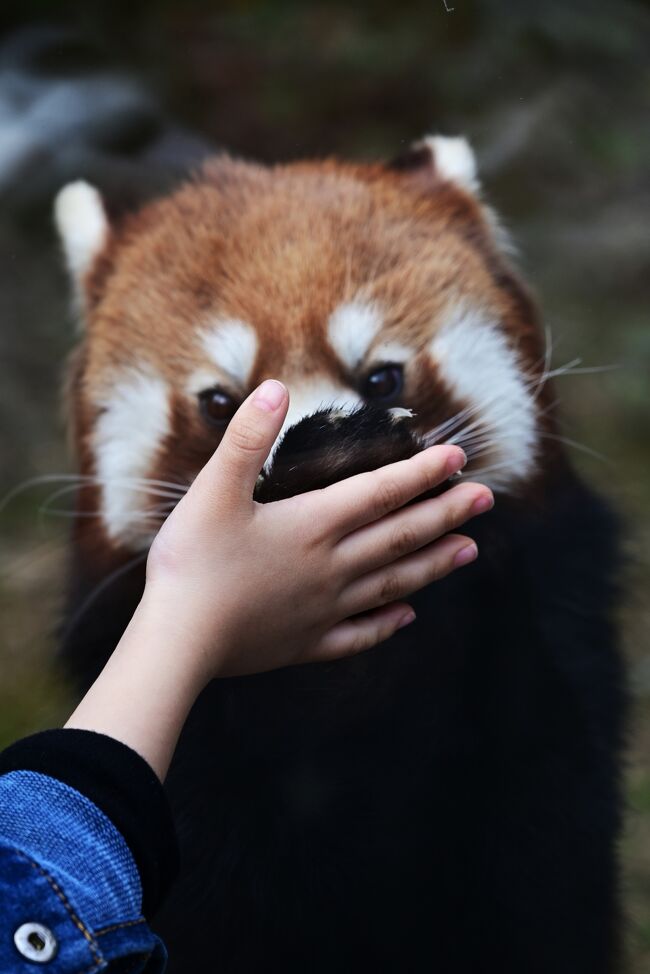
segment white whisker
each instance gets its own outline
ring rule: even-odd
[[[66,475],[58,474],[40,476],[28,479],[10,490],[0,502],[0,514],[7,507],[9,503],[26,490],[48,483],[65,483],[70,485],[50,498],[54,499],[66,492],[73,492],[80,488],[110,484],[166,498],[179,499],[188,491],[190,485],[160,480],[144,478],[104,478],[74,474]]]
[[[12,500],[26,490],[39,485],[47,483],[62,482],[67,482],[74,481],[76,485],[84,479],[78,475],[62,475],[46,475],[33,477],[21,482],[9,491],[0,502],[0,514]]]
[[[75,519],[96,518],[102,513],[98,511],[77,511],[70,509],[62,508],[48,507],[38,511],[40,518],[46,514],[62,518]],[[125,516],[131,521],[140,522],[156,520],[153,512],[130,512]]]
[[[609,458],[595,450],[579,442],[558,434],[544,433],[539,434],[543,438],[559,442],[576,449],[580,450],[586,454],[606,463],[612,463]]]
[[[501,470],[507,470],[510,474],[512,470],[511,463],[506,461],[498,463],[492,464],[485,467],[470,471],[461,471],[461,476],[465,477],[474,481],[479,481],[486,477],[485,476]]]
[[[468,461],[474,461],[478,457],[487,453],[493,452],[494,448],[492,444],[486,444],[476,448],[469,449],[466,453]]]
[[[135,485],[127,482],[117,481],[112,481],[115,485],[123,486],[138,492],[150,494],[151,496],[178,500],[185,494],[177,494],[156,488],[152,489],[145,486]],[[78,489],[79,485],[72,485],[60,489],[48,497],[42,506],[47,507],[50,502],[74,492]],[[102,486],[88,483],[80,486],[85,487]]]
[[[477,431],[477,435],[485,435],[486,430],[484,421],[479,419],[460,432],[455,434],[454,436],[446,440],[447,443],[452,444],[457,443],[459,444],[466,440],[467,434]]]
[[[443,436],[452,431],[460,423],[466,419],[476,411],[476,407],[470,408],[469,407],[460,411],[449,419],[434,428],[422,436],[426,446],[430,446],[436,444]]]
[[[623,367],[619,364],[613,363],[608,365],[588,367],[574,367],[570,364],[547,373],[546,378],[553,378],[565,375],[575,375],[598,374],[617,370]],[[575,361],[579,362],[582,360],[578,359]]]

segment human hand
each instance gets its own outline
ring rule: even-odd
[[[163,781],[183,725],[198,694],[212,677],[245,674],[291,665],[352,655],[383,641],[414,616],[403,597],[476,558],[476,546],[468,538],[447,532],[493,505],[490,490],[477,484],[457,485],[439,496],[402,507],[449,477],[463,465],[465,455],[455,446],[434,446],[412,457],[317,490],[263,505],[252,501],[256,479],[287,414],[288,396],[285,386],[271,380],[252,393],[233,417],[216,452],[159,531],[149,552],[145,593],[111,658],[66,723],[66,727],[93,730],[116,738],[140,753]]]
[[[467,537],[449,533],[469,518],[493,506],[492,494],[485,486],[469,483],[456,486],[439,496],[402,508],[409,501],[445,480],[463,466],[465,454],[455,446],[434,446],[409,459],[345,480],[323,489],[264,505],[252,501],[254,485],[289,408],[287,389],[271,379],[251,394],[232,419],[217,450],[159,531],[149,553],[143,608],[183,655],[184,665],[194,667],[200,684],[216,676],[241,675],[299,663],[328,660],[357,653],[386,639],[414,616],[404,597],[476,558],[476,545]]]

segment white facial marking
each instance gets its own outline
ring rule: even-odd
[[[237,319],[222,319],[203,332],[201,339],[204,351],[216,366],[227,373],[233,380],[243,386],[247,385],[256,358],[258,343],[256,332],[250,324]]]
[[[492,447],[492,455],[498,459],[485,461],[487,476],[476,478],[494,489],[507,489],[528,476],[534,468],[538,438],[535,403],[517,355],[503,332],[486,312],[460,303],[450,308],[440,330],[430,344],[430,353],[440,372],[441,377],[459,399],[474,408],[466,423],[444,442],[456,442],[463,447],[463,433],[474,438],[474,446],[481,439]],[[476,470],[482,465],[479,458]]]
[[[74,279],[78,282],[105,245],[108,235],[108,223],[99,192],[85,181],[79,180],[64,187],[56,197],[54,211],[56,225],[60,235],[69,269]]]
[[[373,347],[372,356],[373,361],[378,362],[403,364],[414,358],[415,351],[411,348],[398,342],[391,341],[382,343]]]
[[[442,178],[458,184],[472,192],[477,191],[479,187],[474,154],[467,140],[462,137],[448,137],[437,135],[425,137],[423,141],[431,150],[436,171]]]
[[[149,368],[135,369],[124,371],[122,376],[111,388],[110,394],[97,403],[103,409],[96,423],[92,441],[96,464],[97,477],[101,480],[102,516],[108,535],[114,540],[133,548],[147,547],[156,528],[139,517],[146,508],[146,492],[135,482],[150,475],[152,464],[165,437],[170,431],[169,394],[166,383]]]
[[[328,339],[334,350],[343,363],[350,369],[355,369],[363,359],[382,325],[382,317],[376,305],[357,300],[341,304],[330,316],[328,326]]]
[[[190,374],[185,385],[185,390],[190,397],[195,397],[201,392],[219,385],[223,383],[223,375],[216,370],[202,368],[194,371]]]
[[[274,443],[270,455],[264,465],[265,472],[269,470],[275,453],[286,430],[297,423],[305,417],[323,408],[332,408],[337,410],[340,415],[346,415],[364,402],[363,398],[352,391],[333,383],[325,377],[321,377],[299,383],[293,382],[289,383],[290,403],[288,412],[279,434]]]

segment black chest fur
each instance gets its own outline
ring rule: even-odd
[[[610,618],[618,556],[615,524],[605,505],[567,473],[535,510],[504,500],[470,527],[482,553],[477,563],[414,596],[417,621],[375,650],[350,660],[213,683],[198,700],[182,737],[167,784],[181,839],[183,873],[156,923],[170,950],[172,974],[205,971],[233,974],[276,970],[285,972],[436,971],[454,974],[493,970],[509,974],[611,974],[617,967],[619,929],[615,849],[620,813],[618,771],[623,703],[621,668]],[[106,658],[135,604],[142,581],[131,574],[100,594],[69,633],[65,650],[80,671]],[[80,582],[71,603],[80,604],[83,586]]]

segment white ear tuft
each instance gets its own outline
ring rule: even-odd
[[[99,192],[92,186],[84,181],[79,180],[64,187],[57,195],[54,207],[55,222],[60,235],[69,269],[78,285],[81,279],[95,258],[102,250],[108,238],[109,225]]]
[[[476,161],[473,151],[467,140],[462,137],[447,137],[438,135],[425,137],[423,141],[432,152],[435,171],[442,178],[457,184],[475,193],[479,188],[479,183],[477,178]]]

